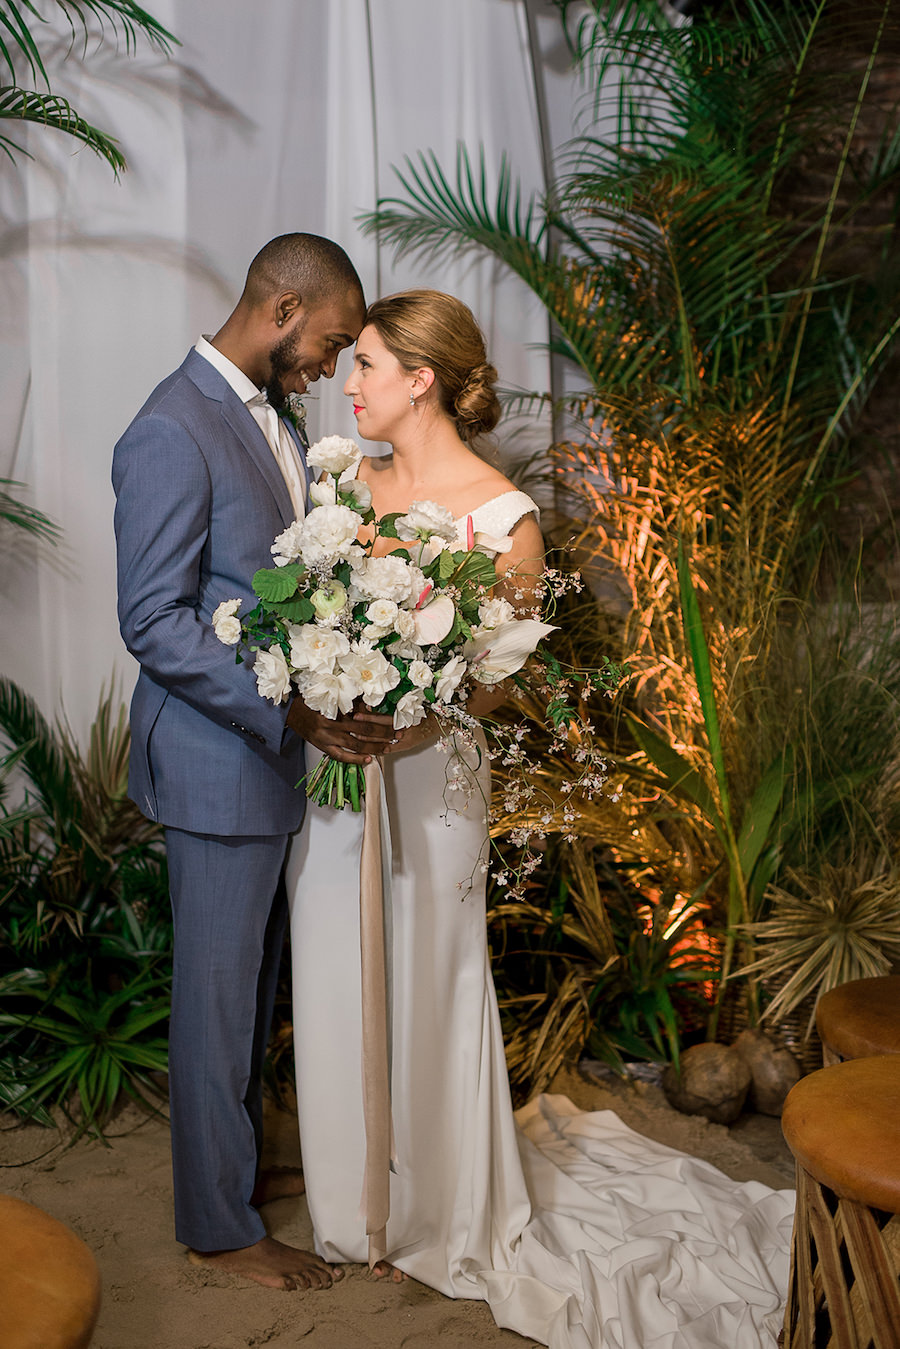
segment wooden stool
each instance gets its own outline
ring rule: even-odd
[[[27,1201],[0,1194],[0,1341],[5,1349],[87,1349],[100,1308],[100,1280],[95,1258],[82,1240],[66,1226]]]
[[[852,980],[823,994],[816,1007],[816,1026],[823,1045],[823,1060],[826,1066],[844,1060],[886,1054],[900,1054],[900,975]]]
[[[787,1096],[782,1117],[783,1134],[797,1162],[797,1203],[792,1242],[790,1282],[782,1344],[789,1349],[900,1349],[900,1055],[856,1059],[823,1068],[798,1081]]]

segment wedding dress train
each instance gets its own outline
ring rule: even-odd
[[[733,1182],[712,1167],[633,1133],[611,1112],[581,1113],[565,1097],[541,1096],[513,1115],[486,939],[484,871],[489,767],[473,764],[480,790],[469,796],[452,789],[446,754],[430,743],[383,761],[392,877],[386,919],[391,991],[391,1089],[397,1168],[392,1176],[386,1258],[409,1275],[450,1296],[486,1299],[498,1324],[557,1349],[756,1349],[775,1344],[787,1284],[793,1193]],[[368,1245],[361,1208],[365,1165],[361,1064],[359,921],[360,815],[309,805],[305,827],[292,844],[288,868],[294,977],[294,1026],[302,1155],[317,1251],[330,1262],[367,1260]],[[523,494],[509,491],[473,513],[475,529],[502,536],[534,505]]]

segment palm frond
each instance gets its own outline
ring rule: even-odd
[[[57,542],[61,532],[59,527],[43,513],[25,504],[22,500],[7,489],[23,489],[26,484],[9,479],[0,478],[0,519],[25,530],[52,543]]]
[[[38,799],[51,818],[65,815],[71,810],[74,785],[67,757],[33,698],[7,677],[0,676],[0,732],[12,747],[22,749],[20,763]]]
[[[44,94],[16,87],[0,90],[0,118],[41,124],[64,132],[82,143],[110,165],[116,174],[128,167],[116,140],[83,119],[65,98],[52,93]],[[6,136],[0,135],[0,145],[11,160],[17,153],[31,157],[28,151]]]
[[[92,21],[99,23],[101,38],[108,25],[113,32],[124,34],[127,54],[132,54],[141,36],[163,51],[169,51],[179,40],[147,11],[132,0],[55,0],[56,5],[68,21],[73,43],[80,34],[86,44],[90,37]],[[30,0],[0,0],[0,60],[6,64],[16,83],[15,53],[24,57],[33,75],[42,77],[49,87],[49,79],[41,55],[39,44],[32,30],[34,23],[46,24],[47,20]]]

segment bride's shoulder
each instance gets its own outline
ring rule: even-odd
[[[363,456],[356,467],[356,476],[365,481],[371,481],[393,466],[393,454],[389,452],[383,455]]]

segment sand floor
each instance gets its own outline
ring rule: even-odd
[[[86,1138],[67,1150],[53,1131],[20,1124],[10,1115],[0,1116],[0,1191],[29,1200],[71,1226],[95,1253],[103,1280],[103,1305],[91,1349],[247,1349],[251,1347],[335,1349],[519,1349],[533,1342],[497,1328],[483,1303],[454,1301],[411,1281],[398,1286],[373,1280],[363,1266],[345,1266],[345,1278],[329,1291],[282,1294],[189,1265],[172,1237],[172,1204],[168,1130],[166,1124],[129,1106],[114,1123],[110,1147]],[[569,1095],[581,1109],[613,1109],[634,1130],[711,1162],[736,1180],[757,1179],[778,1188],[792,1185],[793,1169],[777,1120],[745,1114],[731,1130],[674,1112],[654,1085],[597,1082],[573,1072],[561,1074],[551,1089]],[[272,1234],[295,1245],[310,1247],[313,1239],[304,1201],[282,1200],[268,1206],[264,1213]],[[267,1117],[267,1160],[275,1164],[297,1164],[296,1117],[272,1108]]]

